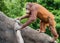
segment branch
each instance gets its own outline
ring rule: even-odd
[[[17,22],[15,22],[15,20],[6,16],[6,15],[3,14],[5,13],[0,12],[0,43],[18,43],[17,37],[15,31],[16,33],[15,29],[14,31],[15,25]],[[24,29],[22,30],[21,31],[24,42],[25,43],[51,43],[52,39],[50,36],[44,33],[40,33],[37,31],[28,26]],[[18,26],[17,28],[19,28],[21,24],[19,25]]]

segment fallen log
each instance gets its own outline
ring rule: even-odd
[[[15,32],[17,31],[14,30],[16,22],[20,27],[21,25],[22,24],[18,24],[14,19],[7,17],[4,13],[0,12],[0,43],[18,43],[17,37]],[[37,31],[28,26],[24,29],[22,31],[21,29],[22,38],[23,36],[24,43],[52,43],[51,40],[52,42],[52,38],[48,35],[44,33],[40,33]],[[17,27],[18,29],[18,26]]]

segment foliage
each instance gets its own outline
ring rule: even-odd
[[[60,0],[0,0],[0,11],[2,11],[8,16],[14,18],[19,17],[25,14],[25,6],[26,2],[35,2],[40,4],[46,8],[55,15],[55,19],[57,24],[56,23],[56,28],[60,36],[60,28],[59,30],[60,26]],[[30,25],[30,26],[35,29],[39,28],[40,24],[39,22],[41,21],[38,19],[34,22]],[[24,23],[29,19],[25,19],[20,22]],[[50,34],[48,29],[46,33],[49,33],[47,34],[51,35],[51,32]],[[59,43],[60,43],[60,42],[59,41]]]

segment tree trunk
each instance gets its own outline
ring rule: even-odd
[[[15,32],[16,32],[14,28],[15,28],[15,26],[15,25],[17,22],[13,19],[8,17],[1,12],[0,13],[0,43],[18,43],[17,37]],[[50,36],[44,33],[40,33],[37,31],[28,26],[24,29],[22,31],[21,29],[22,38],[23,36],[24,43],[51,43],[52,39]],[[20,27],[17,27],[22,25],[20,24],[17,26],[16,27],[18,28]]]

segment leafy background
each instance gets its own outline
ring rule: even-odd
[[[59,35],[59,40],[58,38],[57,42],[60,43],[60,0],[0,0],[0,11],[4,12],[8,17],[14,18],[22,16],[26,14],[25,11],[25,6],[27,2],[35,2],[40,4],[46,8],[55,15],[55,19],[57,24],[56,23],[56,28]],[[38,29],[40,25],[39,21],[40,23],[40,21],[37,17],[37,20],[31,24],[29,26],[35,29]],[[51,31],[50,33],[49,29],[46,29],[46,33],[52,36]],[[24,23],[29,19],[24,19],[20,22]],[[47,26],[47,28],[48,28],[48,27]]]

